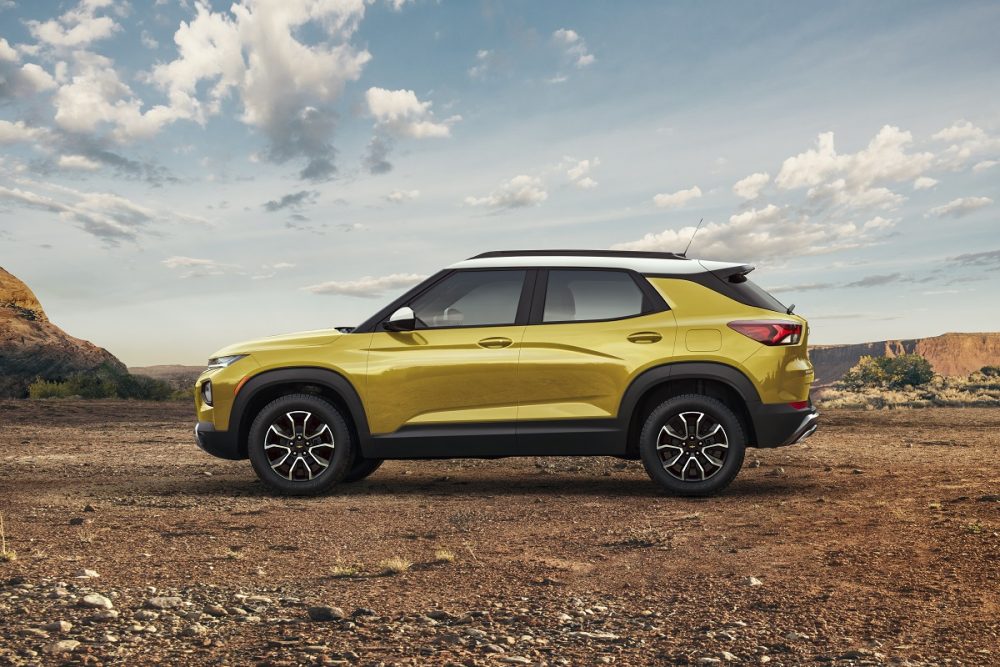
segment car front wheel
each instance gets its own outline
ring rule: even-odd
[[[294,394],[280,397],[267,405],[256,416],[249,433],[248,452],[251,463],[258,477],[270,487],[288,495],[316,495],[327,491],[345,477],[355,457],[353,439],[344,418],[333,404],[318,396],[306,394]]]
[[[732,409],[717,399],[703,395],[691,394],[671,398],[653,409],[642,428],[639,445],[641,457],[650,477],[671,493],[684,496],[706,496],[722,491],[735,477],[743,463],[746,440],[740,421]]]

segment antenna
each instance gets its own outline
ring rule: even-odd
[[[693,233],[691,238],[688,243],[683,252],[678,255],[681,257],[685,257],[694,239],[702,224],[704,219],[701,218]]]

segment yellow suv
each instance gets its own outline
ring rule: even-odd
[[[488,252],[450,266],[424,281],[356,327],[292,334],[237,344],[218,351],[196,383],[197,442],[205,452],[227,459],[249,459],[260,480],[283,493],[315,494],[371,475],[385,459],[577,455],[600,455],[642,460],[649,475],[666,490],[681,495],[707,495],[725,488],[740,470],[746,447],[773,447],[794,444],[814,432],[818,416],[808,396],[814,373],[807,354],[807,323],[746,278],[753,266],[691,259],[668,253],[550,250]]]

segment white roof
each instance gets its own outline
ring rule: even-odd
[[[525,255],[521,256],[505,256],[468,259],[451,265],[448,269],[494,268],[541,267],[595,268],[612,268],[632,270],[642,274],[693,274],[743,266],[746,263],[737,263],[690,259],[653,258],[646,256],[597,256],[575,255]]]

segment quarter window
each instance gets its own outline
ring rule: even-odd
[[[416,298],[410,305],[417,319],[417,328],[473,327],[514,325],[525,277],[525,270],[496,270],[492,271],[459,271],[447,277]]]
[[[619,319],[644,313],[644,294],[628,273],[620,271],[596,270],[549,270],[543,316],[543,322],[589,321]]]

